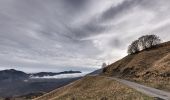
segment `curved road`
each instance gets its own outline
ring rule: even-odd
[[[109,77],[110,78],[117,81],[130,87],[140,92],[152,97],[160,98],[160,100],[170,100],[170,93],[168,92],[167,92],[153,88],[142,85],[137,83],[125,80],[117,78]]]
[[[132,88],[138,91],[151,97],[160,98],[157,100],[170,100],[170,93],[168,92],[167,92],[153,88],[146,86],[133,82],[117,78],[111,77],[106,77],[108,78],[119,82]],[[50,97],[52,97],[56,94],[54,93],[59,89],[57,89],[40,97],[33,99],[34,100],[49,100],[53,99]],[[87,75],[90,76],[97,76],[96,73],[95,74]],[[77,81],[73,82],[70,84],[68,85],[70,85],[76,82]]]

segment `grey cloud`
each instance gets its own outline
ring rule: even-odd
[[[130,9],[140,4],[143,0],[124,0],[123,2],[116,6],[112,7],[110,7],[107,11],[103,12],[103,14],[101,16],[101,20],[105,20],[114,19],[115,17],[120,15],[121,14],[122,16],[122,13],[128,12]]]
[[[49,70],[65,70],[69,69],[86,70],[92,70],[96,68],[99,68],[102,63],[106,61],[113,61],[112,59],[116,60],[121,57],[125,55],[126,48],[129,43],[138,37],[144,34],[151,33],[155,33],[166,40],[170,39],[168,36],[169,32],[170,32],[168,23],[170,14],[168,11],[170,7],[169,5],[169,1],[163,0],[162,1],[158,0],[125,0],[119,4],[115,6],[110,6],[105,9],[103,7],[103,12],[98,12],[96,7],[106,6],[108,5],[97,5],[99,1],[103,3],[107,1],[102,0],[96,1],[94,5],[91,4],[91,0],[33,0],[1,0],[0,3],[0,64],[4,69],[4,65],[7,69],[12,66],[17,66],[14,68],[18,68],[26,70],[36,69]],[[145,17],[137,16],[140,11]],[[91,13],[92,8],[94,12]]]

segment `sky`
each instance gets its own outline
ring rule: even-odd
[[[13,68],[29,72],[51,71],[56,72],[67,70],[71,70],[90,71],[100,68],[103,62],[106,62],[108,64],[112,63],[121,58],[127,55],[126,51],[129,44],[134,40],[143,35],[150,34],[155,34],[159,36],[164,42],[170,40],[170,0],[0,0],[0,70]]]

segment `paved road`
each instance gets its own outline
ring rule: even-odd
[[[132,82],[125,80],[111,77],[110,78],[115,80],[132,88],[136,90],[149,96],[154,97],[160,98],[166,100],[170,100],[170,93],[168,92],[167,92],[153,88],[138,84],[134,82]]]
[[[153,88],[142,85],[137,83],[121,79],[112,77],[106,77],[112,79],[128,86],[142,93],[152,97],[161,98],[157,100],[170,100],[170,93],[168,92],[167,92]],[[32,100],[49,100],[53,99],[50,97],[53,97],[55,94],[57,90],[55,90],[42,96],[38,98]],[[98,76],[95,74],[91,75],[88,76]],[[69,85],[73,84],[77,81],[74,82],[70,84]]]

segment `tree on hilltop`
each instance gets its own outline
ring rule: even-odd
[[[154,35],[145,35],[143,36],[139,37],[141,38],[137,38],[139,39],[134,41],[129,45],[128,49],[127,53],[128,51],[128,54],[133,54],[146,49],[149,48],[150,48],[156,45],[161,43],[161,40],[158,36]]]

